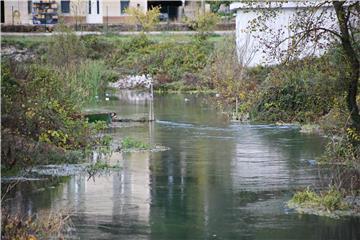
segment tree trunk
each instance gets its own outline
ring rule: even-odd
[[[359,132],[360,130],[360,120],[359,109],[356,100],[358,88],[359,70],[359,60],[355,51],[352,45],[348,24],[348,19],[346,15],[346,12],[343,6],[344,2],[338,1],[334,1],[333,5],[335,9],[338,21],[340,31],[341,35],[341,42],[343,50],[345,54],[345,57],[349,66],[349,75],[345,77],[349,85],[347,95],[347,105],[350,112],[353,125]]]

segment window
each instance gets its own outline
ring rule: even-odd
[[[64,0],[66,1],[61,1],[61,12],[64,13],[70,13],[70,1],[68,0]]]
[[[92,8],[91,4],[91,0],[89,0],[88,12],[90,15],[92,11],[91,6]]]
[[[32,12],[32,1],[27,1],[28,3],[28,13],[31,14]]]
[[[100,5],[99,0],[97,0],[97,14],[101,13],[100,12]]]
[[[4,1],[3,0],[0,2],[1,4],[1,23],[4,23],[5,21],[5,10]]]
[[[129,3],[130,1],[121,0],[120,3],[120,12],[121,14],[125,14],[126,9],[129,7]]]

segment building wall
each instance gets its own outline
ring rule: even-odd
[[[116,24],[123,23],[127,23],[128,21],[128,15],[124,13],[121,13],[121,1],[119,0],[114,1],[108,0],[104,0],[103,3],[103,23]],[[147,10],[147,0],[130,0],[129,7],[137,7],[141,8],[144,12]]]
[[[28,2],[23,0],[8,0],[4,2],[5,22],[3,23],[8,24],[31,24],[32,15],[28,13]],[[14,14],[11,13],[15,12],[14,13]]]
[[[62,13],[61,10],[61,1],[59,0],[58,1],[59,6],[58,13],[60,17],[59,19],[63,19],[64,23],[71,24],[76,24],[74,23],[81,24],[86,23],[86,17],[88,9],[88,5],[87,7],[88,2],[83,0],[71,0],[70,3],[70,13]]]
[[[4,2],[5,16],[5,24],[32,24],[32,14],[28,14],[28,1],[24,0],[7,0]],[[58,4],[58,11],[59,19],[63,19],[65,23],[72,24],[77,23],[87,23],[88,9],[88,0],[70,0],[70,13],[61,13],[61,0],[55,0]],[[103,19],[103,23],[108,22],[110,24],[123,23],[127,22],[127,15],[121,13],[121,0],[99,0],[101,5],[100,11],[101,10],[100,14]],[[146,13],[148,6],[148,0],[130,0],[129,7],[137,7],[141,8]],[[12,9],[20,14],[14,14],[14,19],[12,16]]]
[[[270,8],[262,7],[253,7],[249,8],[244,5],[237,6],[236,25],[236,38],[239,57],[240,61],[246,62],[248,66],[265,65],[271,65],[280,63],[281,59],[273,57],[277,54],[270,54],[268,48],[261,39],[272,39],[274,42],[277,37],[278,41],[283,40],[296,34],[290,30],[289,27],[297,11],[297,7],[296,3],[289,3],[289,5],[284,6],[277,12],[277,16],[270,19],[266,22],[269,30],[265,31],[250,30],[250,23],[261,14],[261,11],[268,11]],[[329,7],[323,7],[313,16],[317,16],[321,13],[324,13],[323,18],[328,20],[324,23],[325,27],[336,30],[336,22],[333,18],[334,13],[334,9]],[[320,55],[325,51],[319,48],[316,48],[312,42],[309,43],[303,46],[301,53],[296,57],[302,58],[310,54]],[[286,40],[277,48],[277,52],[283,51],[287,51],[291,45],[290,40]],[[268,32],[271,28],[272,34]],[[321,42],[325,44],[326,39]],[[234,4],[231,8],[235,8]]]

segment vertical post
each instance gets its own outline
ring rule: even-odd
[[[75,15],[76,13],[75,19],[76,23],[75,21],[75,31],[78,31],[78,15],[79,17],[78,11],[78,7],[76,4],[75,9],[75,13],[76,11]]]
[[[167,16],[168,14],[167,21],[168,29],[169,31],[169,27],[170,15],[170,7],[168,4],[167,9]]]
[[[109,20],[108,11],[108,4],[106,7],[106,20],[107,18],[106,23],[106,32],[108,32],[108,24]]]
[[[236,96],[236,103],[235,116],[236,120],[238,120],[238,96]]]
[[[12,8],[12,25],[14,25],[14,6],[10,7]]]
[[[153,83],[153,79],[151,82],[151,106],[150,104],[151,108],[151,119],[149,120],[153,121],[155,120],[154,117],[154,96]]]

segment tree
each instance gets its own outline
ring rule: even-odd
[[[242,107],[246,105],[245,100],[249,94],[252,94],[255,87],[253,83],[249,81],[245,76],[248,65],[251,61],[254,53],[250,41],[250,37],[245,40],[242,44],[236,44],[235,37],[231,35],[226,37],[223,41],[216,43],[215,48],[208,64],[204,70],[204,76],[209,79],[205,79],[212,84],[221,96],[221,98],[230,100],[230,104],[235,103],[235,118],[239,120],[239,104],[242,103]]]
[[[216,1],[213,0],[211,1],[206,1],[207,4],[210,4],[210,8],[213,13],[217,13],[219,10],[221,5],[223,4],[227,6],[229,6],[232,1],[214,0]]]
[[[270,36],[263,37],[259,39],[268,49],[272,55],[282,59],[285,62],[304,54],[310,42],[313,47],[313,51],[307,51],[307,54],[315,53],[315,48],[320,49],[328,49],[332,46],[331,43],[335,42],[340,44],[343,55],[344,63],[344,73],[341,80],[347,85],[347,106],[352,122],[352,126],[360,133],[360,120],[359,109],[357,102],[359,74],[360,74],[359,63],[360,58],[358,46],[359,40],[358,36],[360,32],[360,4],[358,1],[348,0],[345,1],[298,2],[296,13],[290,19],[288,31],[287,33],[284,28],[280,31],[273,31],[268,24],[271,19],[275,17],[282,10],[283,2],[275,2],[260,3],[271,5],[271,8],[262,7],[263,11],[259,11],[258,16],[250,23],[250,28],[265,32],[269,32]],[[248,6],[253,6],[259,3],[247,2]],[[279,46],[287,44],[286,49]]]
[[[160,8],[158,7],[154,7],[150,9],[146,12],[139,8],[132,7],[127,9],[126,8],[126,13],[130,15],[130,19],[131,23],[135,24],[141,27],[142,32],[147,32],[153,29],[158,22],[159,22]]]
[[[195,30],[198,32],[198,36],[202,39],[205,39],[208,34],[214,30],[216,26],[220,19],[218,15],[214,13],[203,13],[199,12],[196,18],[188,20],[187,24],[190,28]]]

